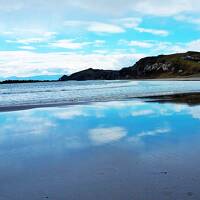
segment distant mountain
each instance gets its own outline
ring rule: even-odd
[[[7,80],[15,80],[13,81],[17,80],[21,81],[23,80],[28,81],[26,80],[30,81],[29,80],[37,81],[35,80],[39,81],[50,80],[48,81],[58,80],[60,77],[60,75],[37,75],[39,76],[24,77],[15,77],[17,76],[7,77],[6,78],[0,77],[1,82],[2,81]]]
[[[63,81],[76,80],[80,81],[87,80],[104,80],[127,79],[138,79],[161,78],[167,78],[196,77],[200,77],[200,52],[188,51],[190,52],[167,55],[161,55],[153,57],[147,57],[140,60],[134,65],[130,67],[124,68],[118,71],[112,70],[106,70],[92,69],[92,68],[75,73],[69,76],[65,75],[58,80]]]

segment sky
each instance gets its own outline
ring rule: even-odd
[[[154,0],[67,0],[0,0],[0,77],[7,77],[14,76],[23,77],[41,75],[59,75],[68,74],[88,68],[115,69],[131,66],[142,57],[180,52],[193,51],[200,51],[200,1],[196,0],[170,0],[166,1]]]

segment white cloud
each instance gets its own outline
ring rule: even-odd
[[[159,135],[162,134],[169,133],[171,130],[168,128],[160,128],[162,129],[157,129],[155,130],[142,132],[138,134],[138,137],[153,136]]]
[[[148,42],[142,41],[131,41],[127,43],[129,44],[127,45],[135,47],[148,48],[150,48],[154,45],[152,43],[147,41]]]
[[[74,49],[80,49],[89,44],[91,43],[85,42],[75,42],[74,40],[70,39],[64,39],[62,40],[58,40],[54,42],[48,44],[50,45],[50,46],[58,48]]]
[[[200,51],[200,39],[194,40],[186,43],[174,42],[166,42],[164,41],[162,42],[154,40],[146,40],[130,41],[121,39],[118,43],[120,44],[118,45],[124,45],[134,47],[147,48],[149,49],[148,56],[152,56],[156,55],[165,54],[181,53],[189,51]]]
[[[194,119],[199,119],[200,121],[200,106],[196,107],[192,107],[189,109],[188,110],[190,114],[191,114]]]
[[[58,69],[64,73],[70,73],[81,70],[91,67],[95,68],[110,69],[119,69],[119,68],[131,65],[135,61],[145,56],[143,54],[127,53],[118,53],[110,52],[110,54],[103,55],[91,53],[92,54],[68,53],[65,52],[41,53],[26,51],[0,51],[0,72],[1,76],[5,77],[10,76],[30,76],[39,74],[44,75],[48,75],[52,74],[52,69],[54,72]]]
[[[29,111],[31,112],[19,112],[21,113],[14,117],[16,118],[15,119],[16,123],[10,123],[9,121],[4,124],[1,128],[2,133],[11,133],[15,135],[30,134],[44,134],[49,132],[52,128],[56,128],[57,124],[55,123],[51,120],[47,118],[43,117],[36,117],[33,112]],[[25,123],[26,125],[26,126],[24,125]],[[34,127],[33,125],[34,123]]]
[[[35,50],[36,48],[32,46],[20,46],[19,49],[26,50]]]
[[[160,128],[153,130],[149,131],[145,131],[137,134],[134,136],[128,138],[128,141],[131,142],[137,143],[141,141],[144,137],[150,136],[154,136],[152,137],[159,135],[168,133],[172,130],[169,128]]]
[[[25,30],[17,29],[13,29],[13,30],[9,32],[5,31],[1,31],[0,35],[5,35],[8,39],[5,41],[8,43],[13,43],[27,45],[32,44],[43,43],[48,41],[54,38],[57,33],[56,32],[52,32],[32,29],[23,29]]]
[[[186,13],[198,13],[200,10],[200,5],[199,1],[195,0],[170,0],[166,1],[156,0],[117,0],[119,1],[113,0],[84,0],[68,1],[70,0],[59,1],[59,3],[55,0],[44,1],[38,0],[33,1],[29,0],[8,0],[10,1],[1,0],[0,9],[3,12],[10,12],[13,16],[15,12],[17,17],[20,13],[24,18],[26,17],[30,19],[30,15],[36,18],[39,14],[38,20],[42,20],[41,16],[47,16],[51,11],[52,15],[48,17],[52,22],[56,18],[61,19],[65,18],[66,19],[71,17],[75,13],[80,13],[80,17],[83,16],[96,17],[102,15],[109,17],[114,16],[135,15],[139,15],[168,16],[175,16],[179,14]],[[82,15],[86,13],[88,15]]]
[[[37,29],[27,27],[23,29],[22,28],[18,28],[12,27],[9,31],[3,30],[2,29],[0,34],[3,35],[9,36],[16,39],[17,40],[12,40],[9,42],[16,42],[29,43],[41,41],[41,40],[44,41],[54,37],[58,33],[40,29],[41,28]]]
[[[134,29],[142,33],[149,33],[154,35],[167,36],[169,35],[169,32],[165,30],[154,29],[150,29],[138,27],[137,27]]]
[[[60,111],[54,114],[55,117],[60,119],[64,119],[62,120],[67,119],[65,120],[73,119],[73,118],[81,116],[81,117],[86,116],[84,117],[88,116],[88,113],[87,113],[83,111],[82,111],[80,107],[76,106],[77,107],[73,107],[65,109],[65,111],[61,111],[60,113]]]
[[[136,18],[131,17],[133,18],[129,17],[131,18],[124,18],[116,20],[116,24],[117,23],[126,28],[133,28],[138,27],[138,26],[142,21],[142,19],[137,17],[138,18],[134,17]]]
[[[122,28],[116,25],[104,23],[96,22],[91,23],[88,27],[87,30],[91,32],[102,33],[122,33],[126,31]]]
[[[91,129],[89,132],[89,137],[91,141],[95,144],[99,145],[108,143],[120,140],[121,139],[127,135],[127,131],[124,128],[120,127],[111,127],[109,128],[99,128]]]
[[[118,33],[122,33],[126,31],[122,28],[122,27],[112,23],[107,23],[96,21],[87,21],[71,20],[67,20],[69,21],[65,21],[64,25],[70,27],[76,27],[85,29],[90,32],[99,33],[107,33],[111,34]]]
[[[145,15],[164,16],[174,16],[181,13],[188,12],[196,12],[200,11],[200,3],[196,0],[170,0],[166,1],[154,0],[118,0],[117,2],[114,0],[110,0],[109,2],[105,0],[95,0],[97,1],[90,0],[86,0],[83,2],[80,0],[76,2],[76,5],[83,9],[96,13],[101,13],[105,14],[106,13],[112,15],[122,15],[125,13],[135,12],[138,13]]]
[[[64,25],[68,27],[75,27],[80,29],[81,28],[86,30],[90,32],[101,33],[122,33],[126,31],[126,29],[133,29],[142,33],[149,33],[155,35],[164,36],[168,36],[169,34],[170,33],[166,30],[154,29],[148,29],[139,27],[139,25],[142,21],[142,19],[140,18],[118,18],[120,19],[110,20],[106,23],[101,22],[97,21],[87,21],[71,20],[65,21]]]
[[[24,4],[22,1],[16,0],[12,0],[8,3],[7,1],[1,0],[0,5],[0,11],[9,12],[17,11],[23,8]]]
[[[154,114],[154,111],[152,110],[142,110],[138,111],[134,111],[130,114],[133,116],[145,116]]]
[[[186,44],[186,47],[185,47],[187,50],[200,51],[200,39],[196,40],[194,40]]]
[[[18,43],[28,45],[26,44],[36,43],[40,43],[48,40],[45,38],[26,38],[24,39],[10,40],[6,40],[7,43]]]
[[[177,15],[179,16],[175,16],[175,19],[179,21],[190,23],[197,25],[198,25],[198,29],[199,28],[200,22],[200,17],[196,16],[198,17],[189,16],[185,15]]]

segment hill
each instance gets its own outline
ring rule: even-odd
[[[167,55],[162,55],[151,57],[147,57],[143,58],[137,62],[132,66],[125,68],[120,69],[122,70],[106,70],[94,69],[90,68],[73,74],[69,76],[65,75],[60,78],[59,81],[63,81],[76,80],[80,81],[87,80],[105,80],[128,79],[147,79],[170,78],[179,78],[196,77],[200,77],[200,52],[188,51],[190,52]]]

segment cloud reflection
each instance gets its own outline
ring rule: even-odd
[[[140,110],[138,111],[134,111],[131,113],[133,117],[134,116],[145,116],[154,114],[154,111],[152,110]]]
[[[109,128],[97,128],[89,130],[89,137],[91,141],[95,144],[100,145],[100,144],[104,144],[120,140],[121,139],[127,135],[127,131],[124,128],[120,127],[111,127]]]
[[[133,142],[137,142],[141,141],[142,138],[149,136],[156,136],[168,133],[172,130],[169,128],[159,128],[157,129],[148,131],[144,131],[139,133],[132,137],[130,137],[129,136],[128,141]]]

